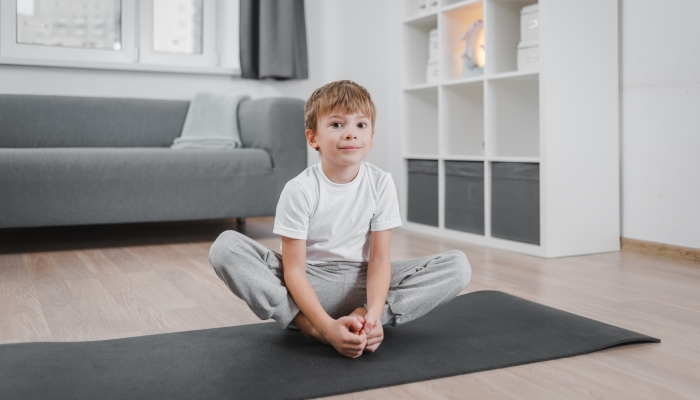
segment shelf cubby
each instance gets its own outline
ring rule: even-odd
[[[440,102],[445,105],[440,109],[443,110],[442,124],[444,135],[442,154],[449,156],[484,156],[484,82],[473,82],[464,84],[444,86],[442,90],[442,98]]]
[[[460,40],[461,35],[468,30],[472,23],[478,20],[483,20],[483,2],[480,0],[473,0],[471,1],[461,2],[441,13],[440,42],[442,47],[440,60],[441,76],[443,80],[448,81],[462,79],[462,60],[460,56],[464,51],[464,42]]]
[[[540,136],[539,115],[539,79],[500,79],[487,81],[486,90],[486,122],[487,130],[486,134],[488,145],[487,154],[491,156],[539,157],[539,140]],[[539,77],[536,75],[528,75],[529,77]]]
[[[406,21],[403,25],[403,37],[404,43],[409,44],[404,47],[404,86],[420,85],[426,83],[426,68],[429,55],[429,34],[432,29],[436,29],[438,24],[438,19],[437,14],[433,13],[427,15],[415,17]]]
[[[437,156],[439,152],[438,129],[438,87],[428,87],[423,89],[409,90],[404,91],[404,103],[406,111],[405,117],[406,119],[405,130],[407,137],[407,149],[410,154],[433,154]]]
[[[520,12],[523,7],[538,2],[531,0],[486,0],[488,3],[488,15],[485,24],[485,31],[487,43],[486,50],[486,69],[488,74],[494,74],[506,72],[517,71],[517,46],[520,40]]]

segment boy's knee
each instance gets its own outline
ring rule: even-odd
[[[231,248],[231,243],[235,240],[236,232],[229,230],[221,233],[214,242],[210,248],[209,255],[209,261],[213,268],[218,271],[218,269],[224,266],[227,255]]]
[[[453,271],[453,277],[455,284],[459,287],[459,291],[463,290],[470,283],[472,272],[467,256],[462,251],[456,250],[452,250],[445,253],[445,256],[450,260]]]

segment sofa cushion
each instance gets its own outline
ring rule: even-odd
[[[196,149],[178,150],[167,148],[38,148],[34,149],[0,149],[0,181],[10,180],[29,181],[53,179],[78,181],[85,180],[104,180],[127,177],[132,179],[144,176],[163,178],[169,177],[185,179],[192,178],[220,177],[264,174],[271,171],[271,162],[268,152],[258,149],[200,150]]]
[[[175,150],[166,148],[39,148],[35,149],[0,149],[0,211],[0,227],[60,225],[223,218],[234,216],[268,215],[278,201],[275,195],[276,178],[273,171],[269,153],[261,149],[207,150]]]
[[[75,147],[169,147],[175,138],[180,136],[190,101],[119,98],[104,98],[59,96],[0,94],[0,148]]]

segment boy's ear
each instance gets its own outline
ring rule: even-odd
[[[307,142],[312,148],[316,149],[318,148],[318,144],[316,138],[316,137],[311,129],[306,129],[305,132]]]

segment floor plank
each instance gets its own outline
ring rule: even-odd
[[[31,282],[25,282],[1,281],[0,286],[0,342],[5,343],[28,342],[50,340],[51,334],[45,317],[40,305],[36,290]]]
[[[0,254],[0,282],[21,281],[26,281],[30,280],[30,275],[25,263],[25,260],[22,254]]]

